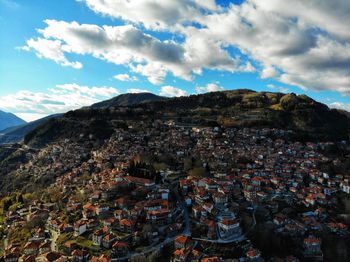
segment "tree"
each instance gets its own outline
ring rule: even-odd
[[[17,197],[17,202],[23,204],[24,202],[22,194],[18,194]]]
[[[13,202],[11,198],[9,198],[5,200],[3,204],[3,209],[5,212],[8,211],[9,207],[12,206]]]

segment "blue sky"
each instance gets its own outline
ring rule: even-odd
[[[320,22],[316,16],[320,16],[336,25],[341,22],[346,24],[348,18],[342,19],[342,10],[335,10],[336,14],[329,14],[326,6],[315,7],[315,19],[304,14],[309,6],[301,6],[297,14],[289,13],[288,7],[278,6],[278,0],[266,0],[266,4],[258,4],[253,1],[164,1],[158,12],[148,9],[154,0],[142,0],[140,4],[133,7],[120,5],[120,11],[111,1],[85,0],[78,1],[70,0],[53,1],[33,0],[0,0],[0,110],[13,112],[27,120],[31,120],[59,111],[65,111],[130,91],[134,92],[145,90],[158,94],[172,96],[227,89],[247,88],[259,91],[274,91],[304,93],[317,100],[335,107],[350,109],[350,36],[335,26],[331,27]],[[83,27],[83,23],[93,25],[110,38],[106,43],[91,33],[97,30]],[[142,50],[132,44],[134,40],[146,43]],[[113,40],[113,31],[122,36],[123,40]],[[240,28],[234,28],[236,17],[243,23]],[[282,27],[269,29],[271,21]],[[52,51],[52,40],[61,43]],[[186,10],[173,17],[173,13],[182,8]],[[116,31],[108,30],[104,26],[116,27]],[[91,52],[96,47],[100,48],[97,55]],[[339,8],[348,3],[339,0]],[[338,52],[344,52],[344,57],[337,56]],[[251,8],[253,4],[257,5],[256,11]],[[133,50],[123,44],[131,44]],[[318,32],[310,31],[317,26]],[[292,0],[300,4],[304,1]],[[123,56],[115,58],[116,53]],[[280,31],[287,26],[286,32]],[[299,22],[290,22],[292,18]],[[252,36],[252,27],[256,32]],[[41,33],[37,29],[46,31]]]

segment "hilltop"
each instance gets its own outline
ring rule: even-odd
[[[140,93],[131,93],[123,94],[108,100],[97,103],[92,105],[91,108],[97,109],[115,107],[120,107],[120,106],[124,107],[153,101],[157,101],[166,100],[167,98],[150,93],[144,92]]]
[[[259,128],[266,127],[290,129],[296,132],[300,138],[312,140],[338,140],[347,138],[350,125],[350,120],[346,115],[334,109],[330,109],[325,105],[316,101],[305,95],[288,94],[267,92],[258,92],[245,90],[222,91],[184,97],[166,99],[150,94],[142,94],[122,95],[110,100],[84,108],[69,112],[59,119],[52,119],[31,132],[25,138],[25,143],[34,146],[41,146],[61,138],[76,138],[82,134],[91,134],[101,141],[109,137],[116,126],[126,126],[136,121],[152,121],[158,119],[171,119],[181,124],[191,124],[207,126],[246,127],[255,127]],[[143,100],[144,96],[159,99],[155,101]],[[129,105],[125,106],[126,101],[130,101]],[[141,104],[135,102],[142,100]]]

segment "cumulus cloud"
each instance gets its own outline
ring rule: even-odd
[[[82,66],[79,62],[70,62],[65,55],[70,53],[91,56],[113,63],[126,66],[133,72],[146,76],[151,83],[159,85],[163,83],[169,73],[186,80],[192,80],[196,74],[200,75],[207,69],[233,72],[250,72],[259,71],[261,79],[272,78],[284,83],[298,86],[304,89],[325,90],[333,90],[346,94],[350,93],[350,32],[348,28],[350,21],[350,1],[346,0],[289,0],[247,0],[239,5],[231,4],[226,8],[221,7],[212,0],[208,1],[190,0],[171,0],[167,1],[149,0],[130,1],[126,0],[117,1],[109,0],[80,0],[97,13],[124,20],[130,24],[121,26],[101,26],[90,24],[69,23],[62,21],[46,20],[47,27],[37,31],[42,35],[38,38],[28,40],[24,50],[34,50],[39,57],[50,59],[61,65],[78,68]],[[165,40],[160,40],[150,34],[156,31],[167,32],[171,35]],[[148,31],[144,32],[145,27]]]
[[[132,81],[136,81],[139,79],[135,76],[131,76],[128,74],[118,74],[113,77],[116,79],[121,81],[125,81],[129,82]]]
[[[273,90],[275,92],[288,93],[289,91],[289,89],[285,87],[281,86],[277,86],[273,84],[268,84],[267,86],[268,88]]]
[[[112,0],[81,0],[84,2],[94,11],[101,14],[106,15],[141,24],[150,29],[167,29],[172,25],[190,21],[194,21],[196,16],[201,16],[204,10],[213,11],[217,10],[217,5],[215,4],[215,0],[169,0],[165,1],[153,0],[140,0],[136,1],[122,0],[118,1]]]
[[[84,86],[73,83],[71,84],[56,85],[56,87],[48,89],[47,92],[33,92],[25,90],[19,91],[13,94],[2,96],[0,97],[1,103],[0,108],[3,110],[19,114],[21,113],[46,115],[50,114],[67,112],[67,111],[85,106],[88,106],[92,104],[119,94],[119,91],[113,87],[92,87]]]
[[[199,93],[205,93],[210,92],[223,91],[224,89],[224,88],[216,83],[210,83],[205,86],[200,86],[196,87],[196,92]]]
[[[130,88],[132,89],[127,89],[127,93],[150,93],[150,91],[145,89]]]
[[[293,0],[289,1],[273,0],[262,1],[256,0],[249,0],[240,5],[232,5],[224,12],[215,12],[200,18],[200,23],[204,25],[199,36],[202,40],[213,39],[238,48],[252,59],[262,64],[261,78],[274,78],[284,83],[298,86],[305,89],[325,90],[330,89],[345,93],[350,93],[350,42],[347,37],[348,31],[344,26],[349,19],[346,10],[350,9],[350,2],[341,0],[329,2],[316,0],[304,1]],[[327,22],[319,21],[325,16]],[[327,15],[328,9],[332,9]],[[312,13],[311,17],[307,16]]]
[[[76,69],[80,69],[84,66],[79,62],[71,62],[66,58],[62,49],[62,42],[58,40],[51,40],[39,38],[37,40],[31,39],[27,40],[26,44],[28,44],[22,48],[22,50],[27,51],[34,50],[39,58],[44,58],[52,60],[59,64],[63,66],[67,66],[72,67]]]
[[[270,78],[274,78],[278,76],[279,74],[277,70],[273,67],[272,66],[268,66],[264,68],[261,72],[261,78],[263,79]]]
[[[337,102],[333,102],[327,105],[329,106],[329,107],[337,109],[344,110],[350,112],[350,103]]]
[[[164,96],[171,97],[175,97],[186,96],[189,94],[184,90],[171,86],[164,86],[160,88],[162,89],[161,90],[159,94],[159,95]]]
[[[201,73],[204,68],[219,70],[233,71],[250,71],[251,67],[245,65],[240,61],[239,57],[231,57],[229,53],[225,50],[222,42],[208,39],[204,43],[199,36],[201,32],[195,32],[182,43],[178,43],[172,40],[166,40],[162,41],[146,33],[132,25],[112,26],[99,26],[91,24],[80,24],[76,22],[69,23],[64,21],[48,20],[44,20],[47,25],[44,29],[37,30],[43,37],[28,40],[24,50],[34,50],[38,56],[52,60],[63,65],[70,65],[78,69],[80,64],[69,62],[65,55],[66,53],[70,53],[82,55],[90,55],[95,57],[115,64],[128,66],[131,71],[146,76],[151,83],[159,85],[163,82],[168,73],[186,80],[192,80],[194,73]],[[52,43],[55,48],[49,49]]]

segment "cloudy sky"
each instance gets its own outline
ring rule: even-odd
[[[127,92],[143,92],[147,91],[165,96],[180,96],[197,93],[244,88],[267,91],[305,93],[315,99],[331,106],[350,110],[350,0],[230,0],[66,0],[54,1],[32,0],[0,0],[0,109],[14,113],[28,120],[85,106]]]

